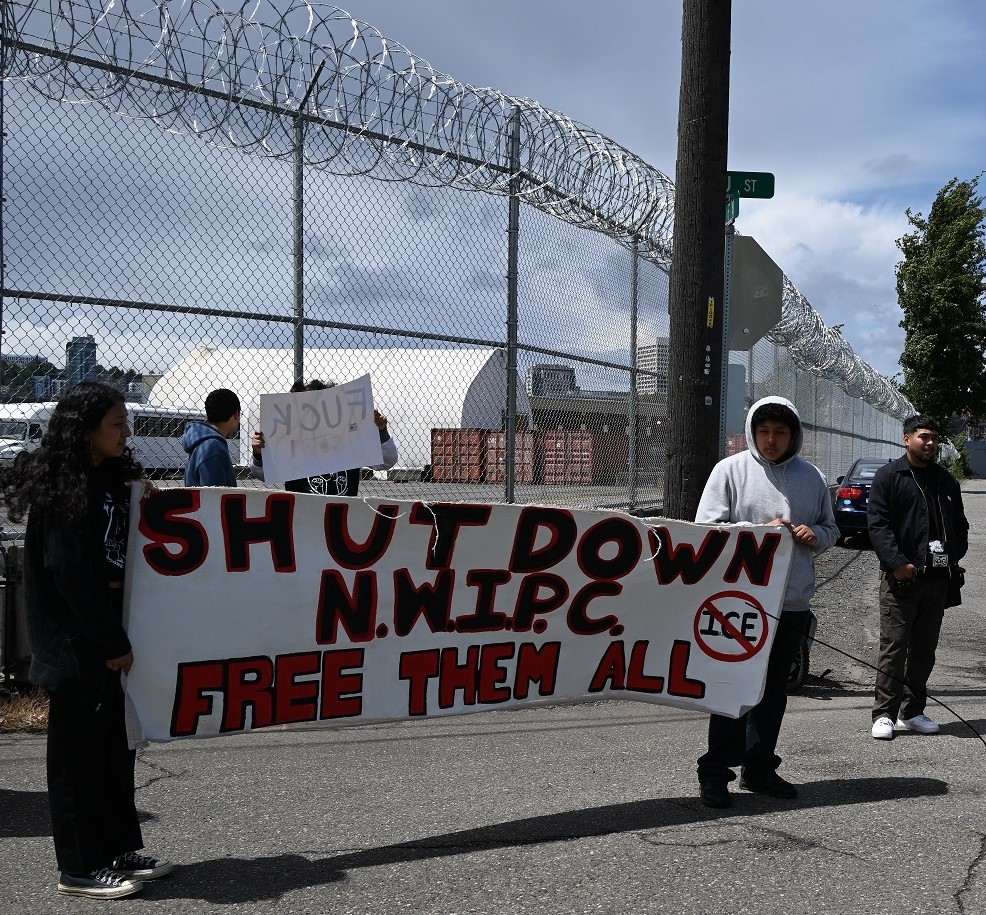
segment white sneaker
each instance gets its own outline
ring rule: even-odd
[[[882,716],[873,722],[871,734],[874,739],[889,740],[894,739],[894,723],[888,716]]]
[[[920,714],[908,719],[899,718],[897,721],[897,727],[906,730],[912,731],[926,735],[938,733],[940,729],[939,725],[933,720],[925,714]]]

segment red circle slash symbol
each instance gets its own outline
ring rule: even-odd
[[[707,598],[700,607],[695,617],[694,632],[696,642],[705,654],[719,661],[734,662],[749,660],[758,653],[766,642],[768,633],[768,621],[766,612],[757,600],[744,592],[734,591],[724,591]]]

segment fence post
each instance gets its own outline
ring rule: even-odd
[[[638,239],[634,237],[631,249],[631,303],[630,338],[631,360],[628,425],[627,432],[629,437],[628,460],[628,510],[633,510],[637,502],[639,453],[639,430],[638,357],[639,276],[639,266]]]
[[[508,207],[507,316],[507,397],[505,424],[505,503],[515,503],[517,400],[518,299],[519,197],[521,183],[520,166],[520,108],[516,106],[512,110],[509,123],[508,152],[510,173]]]
[[[744,412],[744,416],[755,401],[754,392],[755,392],[754,383],[754,357],[753,355],[755,344],[748,349],[747,368],[747,393]]]
[[[0,356],[2,358],[3,329],[5,306],[5,261],[4,244],[6,207],[5,160],[4,156],[6,136],[5,127],[5,80],[0,79]],[[2,388],[3,363],[0,357],[0,386]]]
[[[304,382],[304,292],[304,157],[305,127],[304,114],[309,99],[316,85],[325,63],[324,59],[317,67],[299,104],[294,120],[294,184],[293,207],[293,277],[294,311],[294,382]]]

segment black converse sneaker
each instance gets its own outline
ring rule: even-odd
[[[170,873],[174,870],[174,863],[161,859],[157,859],[132,851],[118,857],[113,861],[112,869],[130,879],[143,880],[155,879]]]
[[[142,888],[142,883],[131,879],[125,875],[109,868],[101,868],[82,875],[73,875],[66,872],[61,872],[58,887],[58,893],[65,895],[108,899],[125,897],[140,892]]]

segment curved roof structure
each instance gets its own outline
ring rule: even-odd
[[[306,349],[304,354],[305,378],[342,383],[369,373],[376,407],[387,415],[390,429],[399,451],[398,466],[419,468],[431,462],[431,428],[466,428],[503,429],[503,410],[507,400],[507,374],[506,351],[501,348],[388,348],[384,349]],[[240,462],[247,464],[250,435],[259,422],[259,395],[288,392],[294,380],[294,357],[292,349],[214,348],[201,347],[165,373],[150,391],[149,402],[155,405],[200,410],[209,391],[227,387],[239,395],[242,407]],[[517,412],[522,415],[531,412],[523,384],[517,384]]]

